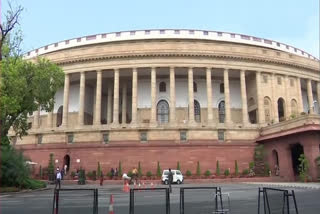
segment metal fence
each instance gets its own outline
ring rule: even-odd
[[[204,213],[225,214],[230,212],[230,201],[229,194],[223,194],[220,187],[186,187],[184,188],[180,188],[180,214],[185,214]]]
[[[129,214],[151,213],[154,214],[170,214],[170,199],[169,188],[134,188],[129,190],[130,191]],[[154,201],[156,201],[156,204],[154,204]]]
[[[298,210],[294,191],[289,192],[288,190],[272,188],[259,188],[258,201],[258,214],[260,214],[261,210],[262,210],[264,214],[298,214]],[[292,199],[293,203],[293,204],[290,203],[290,199]],[[261,203],[261,198],[262,196],[263,203]]]
[[[87,213],[98,214],[98,189],[55,189],[54,192],[52,211],[52,214],[64,214],[77,212],[78,213]]]

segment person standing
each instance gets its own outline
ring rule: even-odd
[[[62,168],[61,173],[61,180],[63,180],[65,173],[64,168]]]
[[[172,193],[172,189],[171,185],[173,180],[173,174],[171,170],[171,168],[169,168],[168,180],[169,182],[169,189],[170,193]]]
[[[64,168],[64,173],[67,174],[67,165],[65,163]]]
[[[117,176],[118,178],[118,169],[116,168],[114,172],[116,178]]]
[[[56,183],[55,187],[56,189],[59,184],[59,190],[61,187],[61,177],[62,179],[61,173],[59,169],[57,169],[56,178]]]

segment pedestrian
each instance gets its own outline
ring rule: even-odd
[[[66,164],[64,166],[64,173],[67,174],[67,170],[68,168]]]
[[[104,180],[103,176],[103,172],[101,172],[100,179],[100,186],[103,186],[103,180]]]
[[[132,179],[134,182],[134,184],[137,184],[138,182],[138,170],[135,168],[133,168],[132,173]]]
[[[118,169],[116,167],[114,174],[115,172],[115,177],[118,177]]]
[[[57,169],[56,178],[56,183],[55,187],[56,189],[59,184],[59,190],[61,187],[61,173],[59,169]]]
[[[110,173],[111,171],[111,177],[113,180],[114,175],[114,171],[115,172],[113,168],[112,167]]]
[[[171,170],[171,168],[169,168],[168,180],[169,182],[169,189],[170,193],[172,193],[172,189],[171,185],[173,180],[173,174]]]
[[[64,169],[62,167],[61,174],[61,180],[63,180],[65,173]]]

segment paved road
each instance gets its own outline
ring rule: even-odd
[[[231,205],[231,213],[236,213],[257,214],[258,184],[214,184],[210,185],[200,184],[194,185],[173,185],[173,194],[170,194],[171,214],[179,214],[180,187],[185,187],[194,186],[198,187],[203,186],[221,186],[223,193],[230,193]],[[12,214],[16,213],[33,214],[35,213],[48,214],[52,213],[53,189],[26,193],[6,194],[0,195],[0,214]],[[118,185],[100,187],[93,185],[89,185],[84,188],[99,188],[99,213],[108,213],[110,195],[114,195],[114,210],[116,214],[129,214],[129,194],[122,192],[122,187]],[[61,193],[60,198],[60,205],[59,214],[71,213],[84,214],[92,213],[93,193],[80,191],[76,192]],[[320,196],[320,186],[314,185],[299,187],[299,185],[293,185],[295,186],[286,188],[295,191],[300,213],[307,214],[319,214],[320,206],[319,200]],[[165,195],[156,191],[146,193],[142,191],[135,193],[135,213],[140,214],[165,214]],[[212,213],[213,206],[212,199],[213,192],[209,191],[195,190],[185,192],[185,214],[189,214]],[[85,186],[69,185],[65,188],[82,188]],[[277,197],[273,198],[277,201]],[[273,184],[274,187],[278,186]]]

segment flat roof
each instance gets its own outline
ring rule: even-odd
[[[65,40],[44,46],[30,51],[24,54],[24,58],[29,59],[41,55],[70,48],[79,47],[87,45],[120,41],[140,40],[157,39],[194,39],[214,41],[221,41],[252,45],[283,51],[292,54],[318,61],[318,59],[310,54],[302,50],[286,44],[267,39],[247,35],[225,32],[201,30],[177,29],[155,29],[151,30],[137,30],[116,32],[99,34],[92,35]]]

